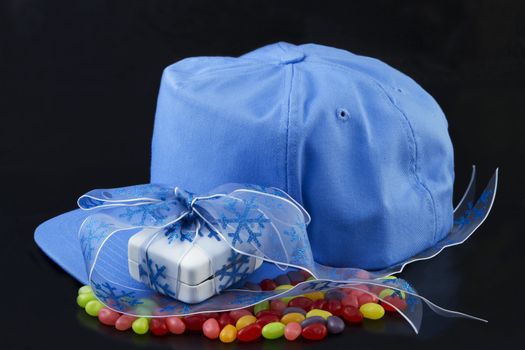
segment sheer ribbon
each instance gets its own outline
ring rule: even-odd
[[[391,274],[400,272],[406,264],[434,256],[448,246],[459,244],[468,238],[487,216],[493,203],[497,185],[497,171],[477,201],[473,201],[475,194],[475,168],[469,186],[454,214],[454,226],[451,232],[443,241],[411,258],[396,265],[379,271],[367,271],[355,268],[337,268],[321,265],[314,261],[306,230],[310,217],[304,208],[286,193],[278,189],[253,185],[227,184],[214,189],[211,194],[197,195],[180,189],[153,184],[90,191],[78,199],[79,208],[94,212],[80,225],[79,238],[90,282],[97,298],[108,307],[119,312],[143,317],[161,317],[223,311],[248,307],[261,301],[341,288],[359,289],[364,293],[372,294],[399,311],[417,333],[420,327],[422,315],[422,302],[442,316],[459,316],[482,320],[473,316],[441,308],[420,295],[404,280],[387,278]],[[188,304],[177,300],[177,292],[166,283],[167,267],[148,260],[144,253],[140,268],[146,278],[143,283],[133,280],[128,271],[127,243],[132,235],[143,229],[155,230],[154,239],[162,240],[163,244],[186,250],[201,239],[227,243],[233,251],[228,264],[220,265],[212,260],[211,271],[221,275],[219,279],[233,285],[224,290],[219,283],[215,284],[216,296],[197,304]],[[231,263],[248,256],[272,263],[283,269],[293,268],[308,271],[316,279],[302,282],[288,290],[258,291],[243,288],[243,282],[248,275]],[[379,297],[379,292],[386,288],[405,300],[407,307],[400,310],[387,299]],[[179,271],[170,272],[176,279]]]

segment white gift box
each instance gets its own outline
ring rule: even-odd
[[[196,237],[192,243],[189,239],[180,239],[180,236],[171,239],[158,229],[145,229],[131,236],[128,242],[128,262],[129,272],[133,279],[142,282],[161,293],[187,303],[197,303],[205,300],[242,279],[259,267],[262,263],[261,259],[239,254],[232,250],[229,245],[217,236],[207,231]]]

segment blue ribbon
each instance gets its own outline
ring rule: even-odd
[[[90,282],[98,299],[107,306],[119,312],[140,316],[159,317],[238,309],[278,297],[292,296],[320,290],[325,291],[335,288],[361,289],[366,293],[373,293],[374,288],[388,288],[405,293],[408,307],[400,313],[417,332],[420,326],[423,301],[435,311],[446,316],[470,316],[441,308],[421,296],[403,279],[390,280],[383,277],[400,270],[409,261],[381,271],[370,272],[354,268],[337,268],[324,266],[314,261],[306,230],[310,217],[304,208],[286,193],[276,188],[251,185],[227,184],[214,189],[211,194],[199,195],[177,188],[153,184],[112,189],[94,190],[80,197],[77,203],[81,209],[94,211],[82,224],[78,234]],[[165,269],[146,260],[141,267],[149,277],[149,287],[132,279],[127,270],[127,241],[136,232],[145,229],[157,230],[159,236],[169,245],[186,245],[200,239],[207,239],[217,242],[226,242],[237,257],[249,256],[273,263],[284,269],[290,267],[306,270],[317,279],[303,282],[286,291],[255,291],[244,288],[238,283],[225,290],[217,289],[217,295],[199,304],[187,304],[177,300],[176,291],[170,289],[165,282]],[[486,215],[492,203],[497,176],[489,184],[483,199],[470,209],[484,210]],[[476,220],[485,218],[481,217],[469,222],[469,227],[455,228],[455,242],[467,238],[476,226]],[[233,282],[239,282],[246,276],[239,270],[237,275],[233,274]],[[425,259],[425,251],[412,260]],[[227,267],[216,266],[214,271],[225,271]],[[439,247],[433,247],[427,254],[434,254]],[[455,243],[446,241],[441,248]]]

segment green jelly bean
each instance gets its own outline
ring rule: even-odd
[[[285,326],[283,323],[279,322],[272,322],[265,325],[262,330],[262,336],[267,339],[276,339],[282,337],[284,334]]]
[[[85,286],[80,287],[78,291],[78,294],[93,293],[93,291],[91,287],[92,286],[87,285],[83,285]]]
[[[254,306],[254,314],[256,315],[258,312],[268,310],[270,309],[270,305],[269,301],[264,301],[259,303]]]
[[[132,328],[135,333],[138,334],[142,335],[147,333],[149,329],[149,321],[147,318],[141,317],[142,318],[137,318],[132,324]]]
[[[98,316],[99,311],[105,306],[99,301],[97,300],[91,300],[86,304],[85,309],[86,313],[94,317]]]
[[[78,295],[76,300],[78,305],[83,308],[85,308],[88,302],[95,300],[97,299],[93,293],[83,293]]]

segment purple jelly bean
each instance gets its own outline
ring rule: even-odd
[[[322,316],[313,316],[308,318],[307,318],[301,322],[301,326],[303,329],[307,326],[312,324],[316,324],[319,323],[324,325],[326,321],[325,320]]]
[[[306,316],[306,312],[304,309],[297,307],[288,307],[284,309],[282,313],[284,315],[290,313],[299,313],[303,315],[304,316]]]
[[[287,273],[287,275],[290,280],[292,285],[295,284],[302,282],[305,280],[305,276],[299,271],[291,271]]]
[[[262,290],[259,284],[248,281],[244,284],[244,288],[251,290],[257,291],[261,291]]]
[[[334,290],[329,290],[329,291],[325,293],[325,299],[328,300],[342,300],[346,295],[345,293],[339,290],[333,289]]]
[[[275,278],[274,277],[274,282],[278,285],[287,285],[291,284],[291,282],[288,276],[284,274],[282,275],[280,275]]]
[[[340,317],[334,316],[330,316],[327,318],[326,325],[329,333],[336,334],[342,333],[345,327],[345,323],[344,322]]]

